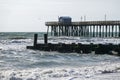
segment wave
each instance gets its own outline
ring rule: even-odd
[[[0,40],[5,39],[3,40],[10,39],[33,39],[35,33],[37,33],[39,37],[43,37],[44,32],[0,32]]]
[[[0,33],[0,36],[4,36],[4,33]]]
[[[0,80],[107,80],[105,79],[114,80],[112,79],[117,80],[119,80],[120,78],[120,63],[105,63],[105,64],[97,66],[79,67],[75,68],[71,67],[66,67],[68,66],[64,67],[48,68],[37,68],[31,69],[15,70],[1,70],[0,73]]]
[[[9,39],[27,39],[27,37],[21,36],[13,36],[11,37],[7,38]]]
[[[66,43],[67,44],[74,43],[78,44],[76,43],[89,44],[91,43],[96,44],[110,44],[108,43],[116,44],[120,44],[120,39],[118,38],[87,38],[73,37],[66,37],[62,36],[64,37],[52,37],[48,38],[49,41],[47,42],[54,43]]]

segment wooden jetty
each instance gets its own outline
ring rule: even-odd
[[[54,21],[46,22],[45,25],[46,25],[48,29],[47,31],[48,33],[50,28],[52,30],[50,31],[52,36],[73,36],[88,37],[120,37],[120,21],[86,21],[72,22],[71,18],[69,17],[61,17],[60,16],[59,21]]]
[[[74,52],[82,54],[85,53],[86,54],[90,53],[94,51],[96,55],[97,54],[103,54],[118,55],[119,57],[120,53],[120,44],[117,45],[113,44],[92,44],[94,43],[89,44],[85,44],[77,43],[79,44],[74,43],[70,44],[60,43],[56,44],[48,43],[47,38],[47,34],[44,34],[44,44],[41,44],[37,43],[37,36],[39,35],[35,34],[34,37],[34,42],[33,46],[27,46],[27,49],[39,50],[44,51],[57,51],[63,53],[70,53]]]

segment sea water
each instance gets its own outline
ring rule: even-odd
[[[30,46],[33,45],[33,39],[34,33],[28,33],[24,32],[20,33],[14,32],[13,33],[5,32],[7,33],[3,32],[5,33],[0,33],[0,80],[120,80],[120,57],[116,56],[108,55],[107,54],[101,55],[96,55],[93,53],[86,54],[70,53],[49,52],[34,50],[32,50],[26,49],[26,46]],[[66,36],[60,37],[53,37],[49,36],[48,41],[50,43],[67,43],[65,44],[73,43],[77,43],[88,44],[92,43],[97,44],[106,44],[111,43],[116,44],[120,44],[120,39],[118,38],[91,38],[71,37],[64,37]],[[45,33],[39,32],[38,35],[39,35],[38,42],[39,43],[43,43],[43,34]]]

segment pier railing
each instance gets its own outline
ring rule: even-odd
[[[45,25],[48,26],[54,26],[65,25],[74,26],[87,25],[87,26],[92,25],[120,25],[120,21],[86,21],[82,22],[84,21],[78,22],[72,22],[69,24],[58,22],[54,22],[56,21],[52,22],[46,22]]]

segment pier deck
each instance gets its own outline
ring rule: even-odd
[[[50,21],[52,22],[46,22],[45,25],[48,26],[62,26],[66,25],[71,26],[81,26],[85,25],[83,26],[87,25],[85,26],[98,25],[120,25],[120,21],[86,21],[76,22],[72,22],[69,24],[59,22],[55,21],[57,22],[53,21],[55,22]]]

